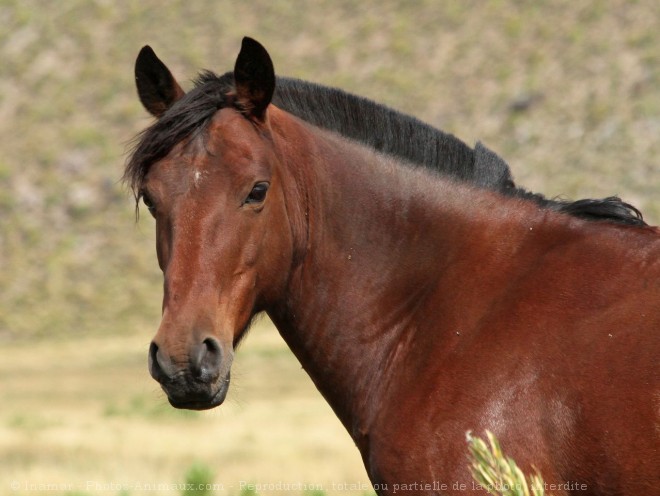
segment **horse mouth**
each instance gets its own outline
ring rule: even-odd
[[[193,392],[185,390],[177,390],[177,388],[163,388],[167,395],[170,405],[175,408],[180,409],[197,410],[199,411],[212,409],[222,404],[226,397],[229,387],[229,374],[225,379],[221,380],[217,383],[217,390],[214,391],[215,388],[209,388],[205,391],[201,391],[197,390]]]

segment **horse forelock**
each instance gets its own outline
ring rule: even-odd
[[[137,201],[140,197],[140,189],[150,168],[154,163],[168,155],[178,143],[202,134],[217,111],[225,107],[235,105],[232,96],[234,92],[233,80],[225,76],[218,76],[210,71],[202,71],[194,81],[194,88],[174,104],[154,123],[135,137],[132,151],[127,161],[122,180],[131,188]]]

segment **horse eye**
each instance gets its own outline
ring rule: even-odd
[[[246,204],[253,204],[260,203],[264,201],[269,187],[269,183],[265,182],[260,182],[255,184],[245,201]]]
[[[149,211],[149,212],[153,214],[155,210],[155,204],[151,198],[146,194],[142,193],[142,201]]]

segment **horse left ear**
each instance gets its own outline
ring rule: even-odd
[[[185,94],[183,90],[173,76],[165,64],[158,58],[153,50],[147,45],[142,48],[136,60],[135,67],[135,77],[139,98],[146,110],[154,116],[159,118],[170,107]]]
[[[275,89],[275,75],[272,61],[266,49],[259,43],[251,38],[245,37],[242,42],[242,47],[235,64],[234,75],[237,98],[239,103],[248,116],[263,120],[266,109],[270,103]]]

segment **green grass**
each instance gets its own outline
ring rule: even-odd
[[[194,462],[186,472],[184,482],[187,488],[181,492],[181,496],[205,496],[213,494],[214,474],[212,469],[203,463],[199,462]]]
[[[253,487],[249,486],[240,490],[239,495],[242,496],[257,496],[257,491]]]

